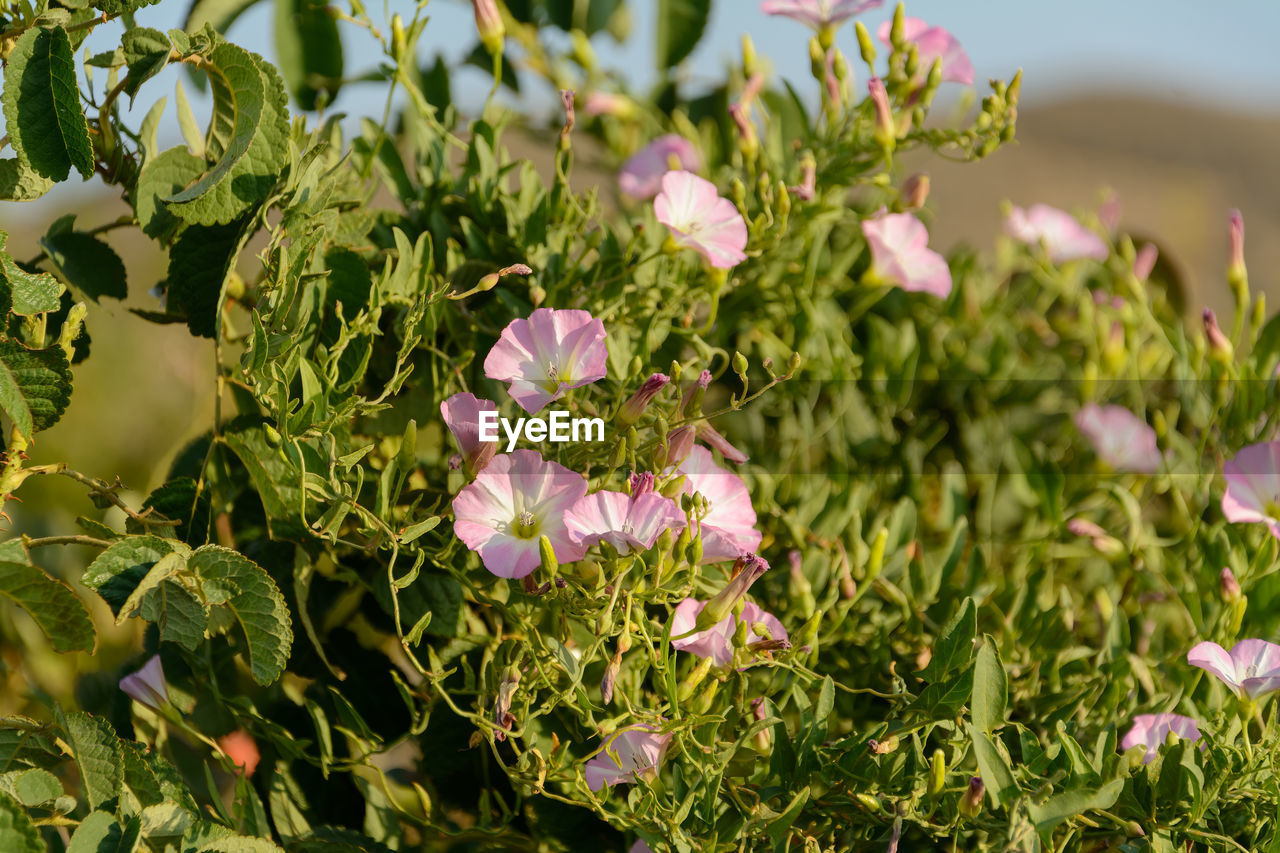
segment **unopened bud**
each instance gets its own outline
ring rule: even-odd
[[[677,691],[677,697],[682,703],[690,698],[697,686],[706,678],[715,660],[709,656],[701,659],[698,663],[678,686]]]
[[[824,77],[826,66],[826,51],[819,38],[815,36],[809,40],[809,54],[812,75],[816,80],[820,80]]]
[[[570,137],[575,125],[575,113],[574,104],[575,94],[573,90],[565,89],[560,91],[560,96],[564,114],[564,123],[559,136],[558,147],[561,152],[567,151],[570,146]]]
[[[555,577],[559,571],[559,564],[550,539],[545,535],[539,536],[539,549],[542,567],[549,577]]]
[[[932,755],[930,763],[930,772],[927,790],[929,796],[934,797],[938,796],[945,786],[946,772],[946,762],[945,755],[942,749],[936,749]]]
[[[911,210],[922,208],[925,204],[930,192],[930,179],[928,175],[923,173],[916,173],[909,177],[903,185],[901,192],[903,203],[906,209]]]
[[[759,146],[755,127],[749,115],[749,108],[744,107],[742,103],[734,103],[729,106],[729,113],[737,128],[738,134],[739,149],[747,160],[754,160],[758,152]]]
[[[758,751],[767,755],[771,749],[771,728],[765,727],[756,733],[755,740]],[[758,697],[752,701],[751,706],[753,719],[757,722],[765,720],[767,716],[763,698]]]
[[[1229,247],[1230,251],[1228,273],[1230,279],[1241,278],[1245,275],[1246,269],[1244,254],[1244,226],[1242,214],[1239,210],[1234,209],[1229,212]]]
[[[712,376],[709,370],[702,370],[695,382],[686,393],[682,400],[680,410],[681,414],[686,417],[695,417],[701,413],[701,404],[706,390],[709,386]]]
[[[971,819],[979,814],[981,810],[983,797],[985,793],[985,786],[981,777],[975,776],[970,779],[968,787],[961,799],[959,805],[959,812],[965,817]]]
[[[670,379],[667,375],[659,373],[653,373],[640,387],[620,408],[617,418],[620,424],[628,426],[636,422],[657,394],[669,383]]]
[[[397,13],[392,16],[391,22],[392,40],[392,50],[393,58],[398,61],[402,61],[407,50],[407,42],[402,17]]]
[[[860,20],[855,23],[855,30],[861,57],[866,64],[870,67],[873,65],[877,57],[877,52],[870,34],[866,27]]]
[[[745,77],[750,78],[757,73],[757,56],[753,41],[748,34],[743,34],[741,38],[741,44],[743,59],[743,72]]]
[[[1140,248],[1135,258],[1133,269],[1135,277],[1142,281],[1147,280],[1155,266],[1159,255],[1158,249],[1153,243],[1147,242]]]
[[[881,146],[887,150],[892,150],[896,141],[896,128],[886,89],[882,80],[878,77],[873,76],[868,83],[868,92],[874,106],[877,126],[876,137]]]
[[[1217,322],[1215,313],[1211,309],[1205,308],[1202,315],[1206,337],[1212,354],[1220,361],[1230,361],[1233,356],[1233,347],[1230,341],[1221,330]]]
[[[745,554],[736,561],[731,578],[722,590],[710,599],[699,613],[695,621],[695,631],[703,631],[721,622],[743,598],[753,583],[769,569],[769,564],[762,558],[754,554]]]
[[[616,682],[620,669],[622,651],[620,647],[612,657],[606,667],[601,683],[601,693],[602,703],[606,705],[611,703]]]
[[[1220,582],[1220,594],[1223,600],[1227,602],[1236,602],[1241,596],[1241,588],[1232,570],[1228,566],[1221,569],[1219,580]]]
[[[673,431],[668,437],[666,443],[666,452],[663,462],[663,467],[676,467],[688,457],[693,448],[696,435],[696,430],[693,425],[687,424]]]
[[[888,535],[888,529],[882,527],[878,531],[871,546],[865,579],[869,582],[878,577],[883,567]]]
[[[504,25],[495,0],[473,0],[476,26],[482,43],[490,54],[497,54],[502,50],[503,40],[505,33]]]

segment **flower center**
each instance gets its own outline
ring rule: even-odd
[[[544,383],[545,388],[551,393],[555,393],[559,391],[562,384],[570,383],[569,374],[563,371],[553,363],[549,363],[546,370],[547,378]]]
[[[538,523],[536,517],[530,512],[526,510],[520,513],[513,522],[513,526],[515,534],[518,538],[525,539],[533,539],[537,535],[538,527]]]
[[[1264,508],[1264,511],[1266,515],[1272,518],[1280,519],[1280,502],[1273,500],[1267,502]]]

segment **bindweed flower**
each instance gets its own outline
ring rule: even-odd
[[[663,467],[678,466],[688,458],[694,447],[694,441],[696,437],[696,430],[693,425],[687,424],[672,431],[666,438],[666,452],[662,461]]]
[[[746,224],[733,202],[719,196],[714,184],[690,172],[681,170],[668,172],[661,179],[662,192],[654,199],[654,209],[658,221],[667,226],[676,245],[696,251],[714,268],[729,269],[746,259],[744,251],[748,237]]]
[[[608,542],[621,554],[652,548],[658,537],[666,530],[678,531],[686,527],[686,517],[675,502],[653,491],[634,492],[630,495],[620,492],[602,490],[582,498],[566,513],[564,521],[570,537],[585,548],[602,541]]]
[[[500,577],[514,579],[526,577],[540,565],[539,538],[545,535],[550,541],[557,559],[566,562],[576,561],[584,555],[586,547],[571,539],[564,516],[587,492],[587,483],[579,474],[554,462],[544,460],[537,451],[521,449],[509,454],[498,455],[453,499],[454,533],[472,550],[477,552],[488,571]]]
[[[941,75],[943,81],[971,85],[974,80],[974,68],[969,57],[953,34],[939,26],[929,26],[922,18],[906,17],[902,21],[904,39],[916,45],[919,64],[916,82],[921,82],[928,74],[935,60],[941,60]],[[891,45],[890,33],[892,26],[892,21],[884,21],[876,32],[879,40],[886,45]]]
[[[769,568],[769,564],[762,558],[755,554],[744,554],[736,560],[732,570],[730,579],[722,589],[709,599],[696,615],[694,627],[697,631],[704,631],[721,622],[730,615],[734,607],[743,599],[750,588]]]
[[[1163,458],[1157,446],[1155,430],[1127,409],[1118,405],[1099,406],[1091,402],[1078,411],[1074,419],[1078,428],[1092,444],[1098,457],[1115,470],[1151,474],[1160,469]]]
[[[862,230],[870,248],[872,258],[871,279],[898,286],[908,291],[929,293],[943,299],[950,293],[952,286],[951,274],[945,259],[938,253],[927,248],[928,230],[914,215],[909,213],[887,213],[862,222]]]
[[[1280,440],[1246,446],[1224,465],[1225,492],[1222,499],[1222,509],[1227,521],[1234,523],[1249,523],[1258,522],[1266,524],[1274,536],[1280,539]]]
[[[684,494],[702,494],[708,506],[707,513],[701,520],[700,529],[703,548],[702,562],[714,562],[738,558],[741,554],[754,552],[762,540],[762,534],[755,529],[756,517],[746,486],[737,475],[716,465],[710,451],[696,445],[677,469],[677,473],[685,475]]]
[[[255,740],[250,734],[241,729],[237,729],[217,739],[218,744],[241,776],[247,778],[253,775],[260,760],[260,754]]]
[[[643,840],[637,840],[629,849],[628,853],[655,853]]]
[[[491,55],[501,51],[505,31],[501,15],[494,0],[473,0],[474,13],[476,26],[482,43]]]
[[[487,378],[508,382],[510,396],[528,413],[534,414],[569,390],[592,383],[605,376],[608,352],[604,342],[606,335],[603,323],[585,311],[538,308],[526,319],[517,319],[508,324],[485,359],[484,368]]]
[[[468,473],[473,475],[484,469],[497,451],[497,442],[480,441],[479,430],[480,413],[486,411],[497,411],[496,405],[490,401],[478,398],[469,393],[457,393],[443,401],[440,406],[441,414],[447,427],[457,443]]]
[[[1098,235],[1084,226],[1069,213],[1045,204],[1036,204],[1025,210],[1014,205],[1005,221],[1005,231],[1012,237],[1029,246],[1044,245],[1052,262],[1058,264],[1078,259],[1087,258],[1102,261],[1108,257],[1107,246]]]
[[[136,701],[154,710],[159,711],[169,704],[167,685],[160,656],[154,655],[137,671],[119,680],[119,688]]]
[[[761,5],[761,11],[769,15],[784,16],[809,26],[816,31],[831,26],[837,26],[852,17],[881,6],[884,0],[764,0]]]
[[[653,373],[640,387],[620,408],[617,418],[621,425],[628,426],[636,422],[657,394],[669,383],[670,379],[667,375],[659,373]]]
[[[959,803],[959,810],[962,815],[968,818],[976,817],[981,810],[982,802],[985,792],[985,785],[980,776],[972,776],[969,781],[968,786]]]
[[[593,791],[598,791],[607,786],[632,783],[642,778],[655,776],[658,768],[663,761],[672,734],[660,734],[652,726],[640,725],[617,731],[605,744],[601,752],[586,762],[584,772],[588,787]]]
[[[1154,268],[1159,256],[1158,248],[1154,243],[1146,242],[1138,251],[1134,261],[1133,270],[1135,277],[1142,281],[1147,280]]]
[[[1246,639],[1236,643],[1229,653],[1221,646],[1213,642],[1202,642],[1191,649],[1187,656],[1188,662],[1215,675],[1242,699],[1255,700],[1263,695],[1280,689],[1280,645],[1257,639]]]
[[[695,172],[702,168],[702,159],[695,145],[684,137],[676,134],[668,134],[658,138],[636,153],[625,162],[619,174],[619,189],[628,196],[640,200],[652,199],[662,188],[662,177],[674,169]]]
[[[1164,744],[1170,732],[1179,738],[1187,739],[1194,743],[1202,737],[1195,719],[1174,713],[1136,715],[1133,719],[1133,724],[1120,743],[1121,749],[1125,751],[1140,745],[1147,748],[1142,763],[1147,764],[1154,760],[1158,753],[1159,747]]]
[[[733,636],[739,623],[732,611],[719,621],[704,629],[691,634],[698,622],[700,616],[709,603],[686,597],[677,607],[672,616],[671,644],[674,648],[692,653],[702,658],[709,659],[717,666],[724,666],[732,663],[734,656]],[[778,619],[752,602],[744,602],[741,621],[746,623],[748,629],[747,646],[765,641],[765,635],[756,632],[755,627],[760,622],[767,630],[769,640],[784,648],[788,638],[786,630]]]
[[[702,422],[697,425],[696,435],[698,439],[702,441],[709,447],[720,452],[727,461],[737,464],[742,464],[749,461],[749,456],[743,451],[733,445],[709,423]]]

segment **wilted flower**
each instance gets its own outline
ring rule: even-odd
[[[160,656],[155,654],[143,667],[119,681],[119,688],[133,699],[150,708],[159,711],[169,704],[166,681]]]
[[[535,413],[571,389],[587,385],[605,376],[608,353],[604,342],[606,335],[603,323],[585,311],[539,308],[526,319],[517,319],[508,324],[486,358],[484,368],[487,378],[509,382],[509,394],[526,412]]]
[[[617,418],[621,425],[628,426],[636,422],[657,394],[669,383],[670,379],[666,374],[655,373],[646,379],[639,389],[623,404],[619,411]]]
[[[733,445],[711,425],[705,421],[699,423],[696,430],[697,438],[702,441],[709,447],[720,452],[725,459],[736,464],[742,464],[749,461],[749,456],[743,451]]]
[[[1224,465],[1225,492],[1222,501],[1222,509],[1227,521],[1235,523],[1260,522],[1266,524],[1274,536],[1280,539],[1280,440],[1246,446]]]
[[[1255,700],[1262,695],[1280,689],[1280,645],[1257,639],[1246,639],[1236,643],[1229,653],[1221,646],[1213,642],[1202,642],[1191,649],[1187,656],[1188,662],[1215,675],[1240,697]]]
[[[601,752],[586,762],[584,772],[588,786],[593,791],[598,791],[607,786],[632,783],[643,777],[654,775],[663,760],[672,734],[660,734],[651,726],[641,725],[618,731],[606,742]]]
[[[539,543],[541,535],[549,538],[557,560],[570,562],[581,559],[586,549],[569,535],[564,516],[587,492],[587,483],[580,475],[557,463],[545,460],[536,451],[523,449],[509,454],[498,455],[454,498],[453,505],[455,534],[472,550],[477,552],[490,572],[503,578],[522,578],[532,573],[540,563]]]
[[[659,137],[628,159],[624,164],[619,174],[619,188],[627,196],[642,200],[652,199],[662,188],[662,177],[674,169],[695,172],[702,168],[702,159],[695,145],[685,137],[675,134],[669,134]]]
[[[1103,262],[1108,256],[1107,246],[1098,235],[1082,225],[1069,213],[1045,204],[1036,204],[1025,210],[1014,205],[1005,221],[1005,231],[1012,237],[1029,246],[1044,245],[1052,262],[1058,264],[1081,258],[1089,258]]]
[[[1121,749],[1126,751],[1136,746],[1145,746],[1147,751],[1143,759],[1143,764],[1150,763],[1157,755],[1159,747],[1165,743],[1167,735],[1171,733],[1180,738],[1188,739],[1193,743],[1201,738],[1197,723],[1194,719],[1174,713],[1162,713],[1160,714],[1142,714],[1134,716],[1132,726],[1120,743]]]
[[[905,290],[926,292],[943,299],[951,292],[952,278],[945,259],[938,253],[927,248],[928,230],[914,215],[909,213],[887,213],[862,222],[862,230],[870,248],[872,257],[871,273],[873,278],[901,287]]]
[[[748,235],[745,221],[732,202],[719,196],[714,184],[690,172],[681,170],[667,172],[661,179],[662,192],[654,199],[654,209],[658,221],[667,226],[676,245],[697,251],[715,268],[729,269],[744,260]]]
[[[507,732],[502,730],[509,730],[515,725],[516,719],[510,712],[511,704],[520,681],[520,675],[519,670],[513,667],[504,673],[498,685],[494,708],[494,723],[500,730],[495,732],[495,740],[504,741],[507,736]]]
[[[697,614],[694,626],[698,631],[704,631],[719,623],[731,614],[732,609],[743,599],[750,588],[769,568],[768,562],[754,553],[741,555],[735,562],[729,580],[723,588],[707,601]]]
[[[672,617],[671,644],[674,648],[690,652],[702,658],[710,658],[716,666],[729,665],[733,660],[734,652],[733,640],[738,621],[731,612],[718,622],[703,630],[690,634],[708,603],[692,598],[685,598],[677,607]],[[756,633],[753,627],[760,622],[768,629],[768,639],[775,641],[786,641],[788,637],[786,630],[778,619],[750,601],[743,603],[742,621],[748,625],[748,645],[764,640],[763,636]]]
[[[687,525],[685,515],[673,500],[651,491],[629,494],[604,490],[582,497],[565,515],[565,524],[570,537],[585,548],[600,541],[610,542],[621,554],[652,548],[657,538],[666,530],[681,530]]]
[[[1138,251],[1134,260],[1133,271],[1136,278],[1145,281],[1150,275],[1154,268],[1159,256],[1158,248],[1154,243],[1146,242]]]
[[[906,40],[916,45],[921,79],[927,75],[935,60],[941,60],[942,81],[961,83],[967,85],[973,84],[974,70],[971,60],[953,34],[939,26],[930,26],[920,18],[904,17],[903,22],[903,35]],[[890,45],[891,21],[884,21],[876,33],[883,44]]]
[[[453,395],[441,403],[440,408],[445,424],[457,442],[468,472],[474,475],[484,468],[496,453],[498,443],[480,441],[479,424],[480,413],[484,411],[496,411],[497,407],[491,401],[480,399],[469,393],[459,393]]]
[[[1095,452],[1100,459],[1117,471],[1129,471],[1150,474],[1158,470],[1164,460],[1157,446],[1155,430],[1127,409],[1118,405],[1099,406],[1091,402],[1078,411],[1074,419],[1077,426],[1093,445]]]
[[[763,0],[760,10],[766,14],[784,16],[805,24],[816,30],[833,25],[837,26],[852,17],[881,6],[884,0]]]
[[[700,493],[707,503],[707,514],[701,519],[702,562],[713,562],[734,559],[745,553],[753,553],[760,543],[763,535],[755,529],[756,517],[746,486],[737,475],[716,465],[710,451],[695,445],[689,455],[677,468],[677,473],[685,475],[684,494]]]
[[[218,745],[238,770],[240,774],[247,778],[253,775],[260,760],[259,750],[253,737],[242,729],[237,729],[217,739]]]

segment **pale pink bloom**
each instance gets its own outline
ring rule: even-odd
[[[903,21],[903,37],[916,45],[919,62],[919,74],[922,79],[928,73],[935,60],[941,59],[942,81],[971,85],[974,79],[974,69],[970,59],[953,34],[939,26],[930,26],[921,19],[907,16]],[[891,21],[885,21],[878,29],[878,37],[886,45],[890,44]]]
[[[470,549],[477,552],[490,572],[502,578],[523,578],[540,566],[539,538],[547,535],[558,561],[570,562],[580,559],[587,549],[570,537],[564,516],[587,492],[587,483],[579,474],[557,463],[545,460],[536,451],[524,449],[495,457],[453,500],[454,532]]]
[[[1006,233],[1029,246],[1044,245],[1052,262],[1058,264],[1082,258],[1104,261],[1108,255],[1108,248],[1099,236],[1084,226],[1069,213],[1045,204],[1036,204],[1027,209],[1015,206],[1011,210],[1005,222]]]
[[[687,458],[677,467],[677,473],[685,475],[684,494],[700,493],[707,502],[708,510],[701,522],[702,562],[706,563],[735,559],[744,554],[753,553],[762,541],[762,535],[755,527],[757,518],[745,484],[737,475],[716,465],[710,451],[700,446],[693,446]]]
[[[1159,251],[1155,244],[1148,242],[1143,245],[1136,254],[1133,269],[1135,277],[1145,281],[1150,275],[1158,259]]]
[[[617,93],[594,91],[586,94],[583,107],[585,114],[589,116],[610,115],[622,117],[634,113],[634,103],[625,95]]]
[[[760,9],[766,14],[784,16],[805,24],[816,30],[833,25],[838,25],[852,17],[881,6],[884,0],[763,0]]]
[[[702,168],[702,159],[695,145],[687,139],[677,134],[668,134],[657,138],[626,161],[619,174],[619,187],[624,194],[635,199],[648,200],[657,195],[662,188],[663,176],[674,169],[695,172]]]
[[[565,524],[573,541],[585,547],[604,541],[609,542],[621,554],[652,548],[658,537],[666,530],[678,531],[686,527],[686,517],[673,500],[651,491],[628,494],[620,492],[602,490],[579,499],[565,516]]]
[[[487,378],[509,382],[509,394],[526,412],[535,413],[569,390],[592,383],[605,376],[608,354],[605,342],[606,332],[602,322],[586,311],[538,308],[526,319],[514,319],[502,332],[498,341],[486,357],[484,368]]]
[[[1174,713],[1162,713],[1160,714],[1142,714],[1134,716],[1132,726],[1120,743],[1121,749],[1125,751],[1140,745],[1146,747],[1146,753],[1143,759],[1144,764],[1149,763],[1157,756],[1159,748],[1165,743],[1167,735],[1171,733],[1182,739],[1187,739],[1194,743],[1202,737],[1195,719]]]
[[[219,746],[237,769],[238,775],[242,775],[247,778],[253,775],[260,761],[260,753],[254,738],[242,729],[237,729],[217,739]]]
[[[607,786],[632,783],[641,778],[656,774],[658,766],[663,762],[672,734],[660,734],[652,726],[640,725],[620,730],[612,735],[598,754],[585,763],[584,773],[588,787],[593,791],[598,791]]]
[[[637,840],[628,851],[628,853],[653,853],[652,849],[642,840]]]
[[[1113,469],[1150,474],[1160,469],[1163,458],[1157,446],[1157,439],[1154,429],[1127,409],[1117,405],[1099,406],[1090,402],[1077,412],[1074,419],[1078,428],[1092,444],[1098,457]]]
[[[952,278],[945,259],[938,253],[927,248],[928,230],[912,213],[886,213],[862,222],[862,230],[870,248],[872,257],[871,269],[873,276],[886,283],[897,285],[907,291],[922,291],[943,299],[951,292]]]
[[[1235,523],[1261,522],[1266,524],[1274,536],[1280,539],[1280,440],[1246,446],[1224,465],[1225,492],[1222,501],[1222,509],[1227,521]]]
[[[748,237],[746,223],[731,200],[720,197],[714,184],[690,172],[681,170],[667,172],[661,179],[662,192],[654,199],[654,210],[658,221],[669,227],[675,244],[698,252],[715,268],[729,269],[746,259],[744,252]]]
[[[440,410],[445,423],[458,445],[468,471],[473,474],[483,469],[497,452],[497,441],[486,442],[480,440],[480,413],[487,411],[497,412],[495,404],[490,401],[478,398],[469,393],[456,393],[441,403]]]
[[[1198,644],[1187,655],[1188,662],[1215,675],[1240,697],[1254,700],[1263,695],[1280,689],[1280,645],[1257,639],[1246,639],[1236,643],[1229,653],[1221,646],[1216,643],[1206,641]]]
[[[737,627],[737,620],[732,612],[710,627],[696,633],[689,634],[695,627],[698,616],[709,603],[686,597],[677,607],[672,617],[671,644],[674,648],[690,652],[702,658],[710,658],[715,666],[724,666],[732,663],[734,656],[733,638]],[[748,625],[748,645],[764,639],[751,627],[762,622],[768,629],[769,640],[786,641],[788,637],[786,630],[778,619],[752,602],[746,601],[743,605],[742,621]],[[748,660],[753,656],[748,652]]]
[[[169,702],[167,684],[159,655],[154,655],[143,667],[119,681],[119,688],[133,699],[154,710],[162,710]]]

